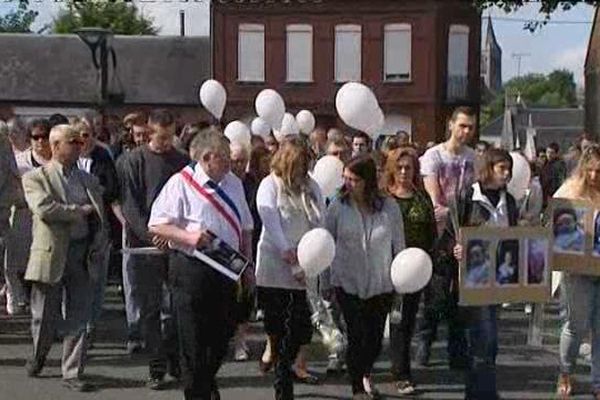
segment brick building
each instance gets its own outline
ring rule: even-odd
[[[303,108],[311,109],[317,115],[317,123],[324,126],[343,125],[337,119],[334,105],[336,92],[343,83],[350,80],[361,81],[373,88],[386,116],[386,125],[380,133],[389,134],[401,129],[411,132],[416,141],[442,140],[448,115],[456,105],[470,105],[478,110],[480,98],[480,74],[481,24],[480,15],[470,1],[407,0],[403,1],[381,0],[211,0],[212,75],[226,86],[228,94],[226,117],[250,117],[253,112],[253,99],[259,91],[268,87],[278,90],[284,98],[289,111],[296,112]]]

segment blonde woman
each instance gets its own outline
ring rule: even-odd
[[[293,400],[293,377],[291,367],[301,346],[310,342],[312,334],[311,314],[307,300],[305,278],[296,258],[296,247],[302,236],[308,231],[321,225],[324,207],[324,203],[319,187],[308,175],[311,159],[309,147],[299,137],[283,140],[271,163],[272,173],[263,180],[258,189],[256,203],[263,226],[258,244],[256,278],[259,304],[264,311],[264,326],[272,344],[273,358],[275,362],[275,399],[280,400]]]
[[[573,382],[571,376],[574,370],[581,340],[591,331],[592,357],[592,366],[591,370],[593,395],[596,400],[600,400],[600,281],[597,277],[564,273],[562,278],[561,289],[566,306],[566,316],[560,338],[560,374],[558,379],[557,394],[563,398],[568,398],[573,390]],[[589,201],[596,205],[600,204],[600,145],[594,144],[585,149],[576,168],[570,178],[559,188],[554,197],[575,200],[584,200]]]

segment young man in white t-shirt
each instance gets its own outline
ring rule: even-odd
[[[455,204],[460,193],[470,187],[474,180],[474,164],[476,157],[476,152],[467,145],[473,138],[476,126],[476,116],[474,111],[467,107],[458,107],[453,112],[448,125],[448,139],[444,142],[428,149],[420,160],[423,179],[425,188],[432,200],[439,236],[443,235],[445,229],[452,229],[448,222],[451,214],[457,212]],[[435,338],[438,324],[443,314],[448,321],[448,357],[451,368],[463,368],[466,342],[461,322],[458,317],[458,294],[456,290],[458,277],[457,269],[452,257],[443,257],[438,255],[434,262],[437,266],[435,275],[425,291],[425,314],[418,331],[418,340],[419,344],[416,359],[419,364],[427,366],[431,345]],[[451,292],[451,287],[456,288]]]

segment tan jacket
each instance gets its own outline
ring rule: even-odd
[[[33,237],[25,279],[38,282],[53,284],[61,280],[65,266],[70,239],[70,231],[72,224],[81,221],[77,210],[79,206],[67,204],[66,195],[61,179],[60,165],[54,162],[50,162],[46,165],[26,173],[23,177],[23,184],[26,200],[33,215]],[[99,260],[108,249],[107,226],[102,199],[102,189],[95,177],[81,170],[76,170],[85,187],[89,198],[96,211],[97,222],[95,230],[89,233],[93,239],[90,248],[87,267],[92,279],[98,279]]]

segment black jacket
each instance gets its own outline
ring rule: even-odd
[[[472,200],[474,192],[473,186],[470,186],[460,194],[456,207],[450,205],[450,213],[455,212],[459,223],[459,227],[480,226],[486,223],[490,217],[490,212],[481,202]],[[456,243],[455,230],[453,225],[452,218],[449,218],[447,226],[437,243],[436,250],[436,266],[435,273],[443,275],[450,275],[457,278],[458,274],[458,264],[453,255],[453,249]],[[518,222],[519,212],[515,199],[510,193],[506,192],[507,209],[509,226],[516,226]]]

